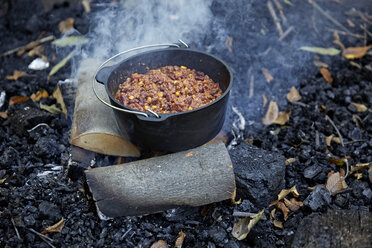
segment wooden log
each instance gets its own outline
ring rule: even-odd
[[[113,166],[96,168],[85,171],[87,182],[97,207],[97,211],[101,219],[105,219],[111,217],[144,215],[158,212],[180,206],[200,206],[224,200],[231,198],[235,198],[235,181],[232,163],[227,150],[222,142],[200,147],[186,151],[148,159]]]
[[[71,129],[70,144],[92,151],[107,155],[123,156],[128,157],[139,157],[140,153],[136,146],[131,143],[120,131],[115,119],[115,117],[112,109],[106,106],[97,99],[92,90],[92,80],[94,72],[99,65],[99,61],[94,59],[87,59],[82,62],[80,67],[78,87],[76,95],[74,115]],[[97,85],[97,93],[107,101],[109,101],[103,85]]]

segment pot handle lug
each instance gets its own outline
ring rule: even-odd
[[[111,73],[113,68],[111,67],[113,66],[107,66],[109,67],[104,67],[99,70],[96,75],[95,78],[97,82],[103,84],[107,83],[109,77]]]
[[[111,108],[120,111],[132,114],[140,115],[145,117],[149,117],[162,118],[158,114],[152,111],[145,112],[129,110],[127,109],[121,108],[114,106],[107,102],[97,94],[97,92],[95,88],[95,83],[98,82],[102,84],[107,81],[107,80],[109,76],[112,71],[112,66],[106,67],[108,66],[105,67],[106,64],[112,60],[124,54],[138,50],[161,47],[172,47],[181,48],[181,46],[177,44],[172,43],[170,44],[161,44],[147,45],[130,49],[125,51],[123,51],[113,56],[102,63],[97,69],[94,74],[94,76],[92,82],[92,88],[95,95],[102,103]],[[190,47],[184,41],[180,40],[179,41],[180,43],[187,48]]]

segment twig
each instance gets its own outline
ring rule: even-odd
[[[295,27],[291,26],[282,34],[283,35],[279,37],[279,41],[283,40],[287,35],[288,37],[288,35],[294,28]]]
[[[19,232],[16,226],[13,218],[11,216],[11,221],[15,230],[17,236],[19,240],[22,240],[20,236]]]
[[[359,142],[366,142],[369,140],[352,140],[354,141],[349,141],[344,143],[344,145],[346,145]]]
[[[132,230],[131,226],[121,237],[121,239],[125,239],[123,238]]]
[[[342,136],[339,130],[334,123],[331,118],[330,118],[327,114],[325,118],[328,122],[329,121],[336,131],[340,139],[341,144],[344,148],[344,145],[345,147]],[[344,177],[342,178],[345,180],[349,173],[349,164],[347,159],[345,160],[346,166],[346,172]]]
[[[254,93],[254,77],[255,76],[251,75],[250,80],[249,96],[249,98],[252,98]]]
[[[282,5],[280,3],[278,0],[273,0],[274,2],[274,3],[279,11],[281,17],[283,21],[284,24],[285,22],[286,24],[287,20],[284,14]]]
[[[48,124],[44,123],[40,123],[38,124],[32,128],[26,131],[29,132],[30,132],[41,126],[47,126],[45,127],[50,128],[50,126]]]
[[[317,147],[321,146],[320,145],[319,133],[317,129],[316,131],[315,135],[316,133],[315,138],[315,146]]]
[[[12,49],[0,55],[0,57],[9,55],[19,51],[31,49],[42,43],[53,40],[55,37],[52,35],[51,35],[44,38],[33,41],[23,46]]]
[[[327,13],[316,3],[312,0],[309,0],[309,3],[313,5],[314,9],[315,8],[323,15],[328,19],[334,24],[345,31],[347,33],[351,35],[353,33],[349,31],[346,27],[339,22]]]
[[[326,28],[328,31],[335,32],[335,31],[339,33],[337,34],[344,35],[348,35],[356,38],[363,39],[364,39],[364,36],[358,34],[350,33],[349,33],[335,29],[330,28]]]
[[[234,217],[250,217],[255,215],[254,213],[244,212],[238,211],[234,211],[233,214]]]
[[[270,13],[276,26],[277,30],[279,34],[279,38],[280,37],[283,35],[283,31],[279,20],[276,14],[273,6],[271,1],[270,0],[267,2],[267,6]]]
[[[28,230],[39,236],[44,240],[44,239],[50,241],[50,242],[54,242],[54,240],[47,236],[34,230],[33,228],[27,228]]]
[[[364,26],[366,25],[360,25],[361,29],[363,29],[368,35],[372,37],[372,33],[368,31],[366,27]]]
[[[290,102],[293,104],[308,108],[310,106],[306,104],[301,102]]]

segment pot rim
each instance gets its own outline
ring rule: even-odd
[[[113,65],[113,68],[110,73],[106,81],[104,82],[105,86],[106,92],[111,100],[116,104],[122,108],[133,111],[136,111],[144,113],[152,113],[148,112],[140,111],[136,109],[130,108],[117,101],[111,94],[109,91],[108,86],[109,79],[112,73],[123,63],[137,56],[141,56],[148,53],[158,52],[165,51],[173,50],[178,51],[183,51],[202,54],[210,57],[222,64],[226,69],[230,77],[229,84],[225,91],[214,101],[196,109],[173,113],[156,113],[160,118],[153,117],[153,114],[147,117],[132,113],[139,118],[145,120],[158,121],[162,121],[170,117],[176,116],[184,114],[187,114],[195,112],[200,111],[216,103],[229,94],[233,83],[233,75],[230,69],[226,63],[222,60],[211,54],[201,51],[193,49],[187,48],[179,48],[169,47],[171,48],[156,49],[135,54],[119,62],[115,65]]]

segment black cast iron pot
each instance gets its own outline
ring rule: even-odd
[[[135,144],[142,150],[147,150],[167,152],[175,152],[193,148],[202,145],[214,138],[219,132],[223,125],[230,91],[232,84],[232,75],[226,64],[219,59],[209,54],[187,48],[178,48],[178,45],[171,44],[171,47],[143,52],[132,56],[111,67],[101,67],[111,59],[119,55],[132,50],[136,50],[141,48],[132,49],[114,56],[101,65],[98,72],[95,77],[98,82],[104,84],[111,103],[112,104],[104,103],[114,109],[115,116],[120,129],[128,136],[131,142]],[[141,112],[127,107],[118,102],[114,97],[120,84],[133,73],[145,73],[150,69],[154,69],[168,65],[172,65],[185,66],[205,73],[216,82],[218,82],[223,93],[218,99],[211,103],[200,108],[193,110],[184,112],[165,114],[155,114],[152,112]]]

